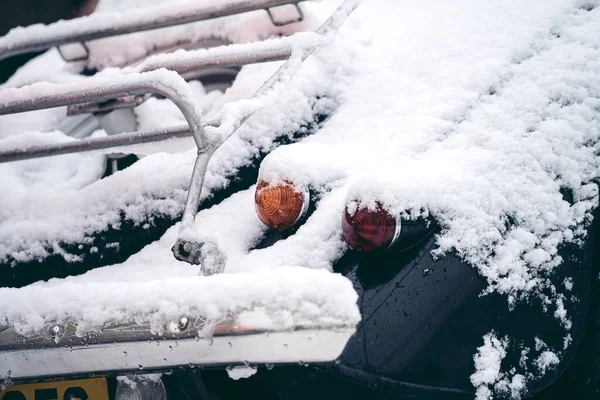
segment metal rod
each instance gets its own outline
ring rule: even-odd
[[[239,0],[221,4],[215,4],[208,6],[200,6],[195,8],[169,7],[160,6],[127,12],[123,14],[93,14],[89,16],[66,21],[62,21],[44,26],[35,25],[30,27],[14,29],[0,39],[0,60],[15,55],[45,50],[54,47],[72,43],[77,43],[137,32],[151,30],[227,16],[289,4],[297,4],[300,0]]]
[[[201,111],[197,106],[186,82],[177,73],[170,71],[153,71],[140,74],[124,75],[111,78],[91,78],[81,85],[75,85],[78,89],[71,89],[74,85],[70,84],[64,84],[52,85],[56,92],[49,95],[31,93],[33,86],[20,89],[7,89],[8,97],[15,97],[12,101],[0,103],[0,115],[52,108],[91,101],[104,101],[120,97],[153,93],[163,95],[174,103],[180,110],[184,116],[190,128],[199,149],[205,148],[208,143],[204,128],[204,122]],[[48,91],[48,86],[44,86],[44,90]]]
[[[249,54],[245,54],[240,56],[222,55],[202,57],[191,61],[172,61],[162,66],[156,65],[148,69],[144,69],[144,71],[153,70],[159,68],[164,68],[175,71],[179,73],[184,73],[195,69],[215,67],[240,67],[245,65],[276,61],[286,60],[290,57],[292,50],[290,47],[285,49],[275,49],[261,53]]]
[[[294,48],[300,48],[299,43],[306,45],[312,43],[308,37],[315,34],[306,32],[279,39],[274,39],[261,43],[233,45],[223,48],[205,49],[186,52],[182,54],[167,54],[153,57],[140,66],[141,70],[150,72],[160,68],[165,68],[182,73],[198,68],[210,66],[231,66],[244,65],[249,63],[282,60],[289,58]],[[114,147],[165,140],[174,137],[180,137],[190,135],[192,131],[183,126],[150,132],[135,132],[103,138],[88,139],[74,142],[51,144],[32,146],[27,148],[4,151],[0,150],[0,163],[80,152],[100,150]],[[94,101],[112,99],[116,95],[123,94],[124,89],[112,81],[107,81],[107,85],[91,90],[87,89],[78,95],[63,92],[47,96],[25,99],[24,96],[17,100],[0,103],[0,115],[55,107],[71,104],[81,104],[89,101],[89,97],[94,97]],[[252,49],[258,47],[258,51],[252,52]],[[0,101],[4,91],[0,91]],[[178,132],[173,136],[170,131]],[[110,85],[118,87],[111,89]],[[299,36],[304,38],[301,42]],[[183,134],[183,128],[187,133]]]
[[[124,146],[162,141],[175,138],[189,137],[192,133],[187,125],[180,125],[182,126],[172,127],[150,131],[145,131],[126,133],[100,138],[91,138],[56,144],[41,145],[28,148],[5,151],[0,152],[0,163],[10,162],[80,152],[96,151]]]
[[[290,80],[301,66],[304,60],[314,52],[319,46],[328,41],[335,35],[346,19],[358,6],[362,0],[345,0],[331,16],[317,29],[316,33],[319,39],[304,46],[297,46],[292,50],[297,50],[296,57],[291,56],[259,89],[252,97],[252,99],[266,98],[269,93],[273,91],[277,84],[286,82]],[[234,123],[230,127],[230,132],[220,132],[222,136],[221,143],[238,130],[257,110],[247,110],[242,108],[242,111],[238,111],[238,115],[233,118]],[[219,121],[210,121],[209,124],[217,126]]]
[[[306,42],[306,36],[317,37],[314,33],[297,33],[287,37],[244,44],[235,44],[207,49],[191,50],[152,56],[139,66],[139,70],[143,72],[164,68],[181,73],[201,68],[218,67],[236,67],[256,63],[285,60],[289,58],[293,50],[303,42],[301,38]]]
[[[210,158],[213,152],[211,150],[206,152],[199,152],[195,162],[190,184],[188,191],[186,202],[178,235],[178,241],[180,238],[180,233],[188,229],[193,225],[198,210],[204,178]]]

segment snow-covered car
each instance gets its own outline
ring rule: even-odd
[[[134,3],[101,0],[99,13],[72,21],[15,30],[0,40],[0,55],[60,46],[66,63],[55,48],[24,65],[0,91],[0,246],[0,376],[6,385],[1,400],[45,398],[154,399],[207,398],[211,396],[308,398],[405,396],[411,398],[519,398],[534,395],[547,387],[559,397],[594,398],[597,382],[598,208],[600,116],[600,9],[593,1],[567,0],[418,2],[389,0],[304,2],[265,0],[173,4],[123,11]],[[207,90],[215,66],[232,71],[215,92]],[[109,38],[104,37],[202,20],[198,14],[221,18],[178,27]],[[126,168],[116,162],[124,154],[135,154],[135,162]],[[184,43],[195,45],[166,54],[152,54]],[[231,45],[210,48],[207,39]],[[222,382],[223,370],[238,383]]]

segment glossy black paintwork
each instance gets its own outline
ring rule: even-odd
[[[544,376],[529,381],[528,386],[531,394],[552,383],[567,366],[576,350],[586,324],[595,237],[595,233],[590,234],[587,245],[582,247],[572,246],[565,247],[560,251],[565,261],[551,279],[559,288],[566,276],[572,277],[574,284],[572,293],[577,300],[567,302],[567,308],[573,323],[570,333],[574,340],[569,348],[562,350],[565,332],[551,311],[544,312],[538,299],[518,303],[513,311],[509,310],[506,297],[496,294],[480,296],[487,284],[475,269],[451,254],[437,260],[432,259],[431,252],[435,247],[435,237],[433,232],[409,252],[375,255],[349,253],[336,266],[336,271],[342,273],[352,281],[358,294],[362,320],[355,335],[348,344],[338,364],[323,366],[323,370],[376,386],[406,394],[443,394],[443,398],[463,394],[471,396],[474,389],[469,379],[474,370],[473,356],[483,343],[482,336],[493,330],[500,336],[509,335],[512,345],[502,368],[517,366],[521,347],[534,347],[534,337],[539,337],[551,347],[562,351],[562,360],[558,366]]]

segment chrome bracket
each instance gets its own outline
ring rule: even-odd
[[[145,96],[135,95],[122,97],[101,102],[91,102],[69,105],[67,108],[67,116],[71,116],[85,114],[104,114],[114,110],[128,108],[133,108],[141,104],[146,100]]]
[[[83,56],[79,56],[72,58],[71,58],[64,53],[64,47],[62,46],[57,46],[57,49],[61,57],[66,62],[72,62],[87,61],[89,58],[90,53],[89,49],[85,43],[83,42],[79,42],[79,45],[83,48],[84,52]]]
[[[297,14],[297,17],[291,20],[277,21],[273,14],[271,10],[271,8],[267,8],[266,10],[273,25],[278,27],[285,26],[291,24],[300,22],[304,20],[304,15],[302,11],[297,3],[296,3],[291,4],[295,7],[295,10]]]

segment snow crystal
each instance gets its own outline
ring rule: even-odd
[[[527,362],[529,358],[530,349],[529,348],[525,348],[521,350],[521,354],[519,360],[519,366],[524,369],[526,369],[527,363]]]
[[[536,337],[534,338],[535,342],[535,349],[536,351],[540,351],[542,349],[546,349],[547,347],[546,343],[541,339],[538,337]]]
[[[139,374],[134,376],[132,375],[118,376],[117,381],[126,383],[130,386],[135,389],[138,381],[142,381],[157,382],[161,381],[162,374]]]
[[[523,375],[519,374],[514,374],[510,380],[508,378],[504,378],[495,384],[494,388],[497,392],[507,394],[512,399],[520,399],[525,391],[526,389],[526,379]],[[490,398],[491,394],[484,390],[485,395]]]
[[[492,398],[492,392],[490,388],[502,378],[501,369],[502,360],[506,357],[506,349],[508,342],[508,338],[498,338],[493,332],[487,334],[483,337],[484,341],[484,345],[478,348],[478,351],[474,358],[476,372],[470,376],[471,382],[476,388],[476,396],[477,400],[488,400]]]
[[[572,278],[569,277],[564,279],[563,283],[567,291],[571,291],[573,288],[573,282]]]
[[[540,356],[535,360],[535,364],[542,375],[546,373],[546,371],[559,363],[560,361],[558,357],[554,352],[550,351],[545,351],[540,354]]]
[[[232,368],[228,368],[227,371],[229,378],[233,379],[234,380],[244,379],[248,378],[257,373],[257,368],[253,367],[234,367]]]
[[[563,350],[566,350],[571,344],[573,339],[572,338],[570,334],[566,334],[563,341]]]
[[[572,326],[572,321],[568,318],[565,306],[566,297],[562,294],[557,294],[555,301],[556,309],[554,315],[562,324],[566,330],[570,330]]]

